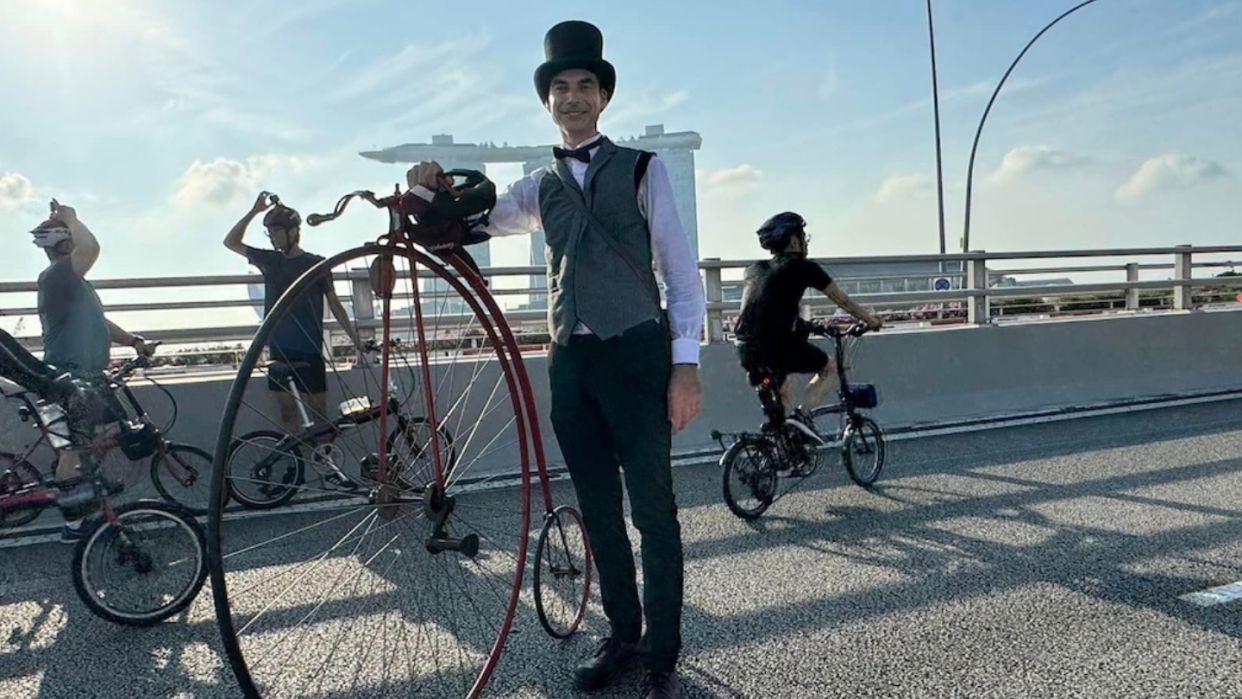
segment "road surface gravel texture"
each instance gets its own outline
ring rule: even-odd
[[[1242,693],[1242,601],[1202,606],[1180,596],[1242,580],[1242,403],[1225,402],[893,442],[883,478],[872,492],[851,484],[837,459],[779,501],[755,524],[733,517],[722,503],[720,470],[715,464],[680,467],[675,471],[687,563],[682,696],[751,699],[842,697],[1090,697],[1229,697]],[[74,595],[68,575],[72,546],[42,543],[0,547],[0,697],[7,699],[231,698],[241,696],[222,653],[209,584],[187,612],[154,629],[116,627],[93,616]],[[505,653],[485,697],[523,699],[577,697],[568,674],[605,631],[597,591],[581,634],[563,643],[545,635],[526,594]],[[375,672],[375,657],[331,656],[354,680],[345,688],[315,689],[328,634],[307,634],[284,661],[288,680],[307,684],[303,696],[341,699],[412,696],[403,677],[402,645],[375,639],[379,652],[392,654],[392,672]],[[341,589],[341,611],[355,601],[381,606],[395,603],[378,575],[372,590]],[[325,517],[322,513],[278,513],[243,520],[256,535],[283,517]],[[639,697],[640,676],[634,675],[593,697]],[[273,569],[306,556],[291,548],[266,561]],[[557,503],[574,502],[568,482],[555,484]]]

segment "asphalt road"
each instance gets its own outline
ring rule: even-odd
[[[1242,579],[1242,403],[1230,402],[894,442],[881,484],[871,492],[852,485],[835,462],[779,501],[754,525],[733,517],[721,502],[719,469],[712,464],[676,470],[687,569],[682,676],[685,697],[1235,697],[1242,686],[1242,601],[1201,607],[1179,597]],[[396,573],[414,547],[397,552],[383,524],[362,514],[341,524],[377,526],[363,569],[358,548],[335,552],[312,570],[298,565],[326,548],[329,513],[314,512],[242,519],[229,525],[228,538],[233,552],[282,532],[318,536],[318,550],[288,540],[234,557],[240,609],[253,616],[276,597],[263,593],[243,603],[242,589],[270,590],[292,576],[300,582],[248,635],[255,658],[271,646],[279,651],[261,657],[279,696],[337,697],[417,696],[418,645],[436,646],[439,637],[412,644],[408,629],[433,622],[469,638],[471,608],[417,607],[444,578],[415,579]],[[72,546],[43,544],[0,549],[0,698],[241,697],[223,654],[209,584],[188,612],[153,629],[125,629],[95,618],[77,599],[67,577]],[[582,634],[564,643],[545,636],[530,604],[528,575],[514,631],[485,697],[575,697],[568,672],[606,630],[595,595]],[[637,674],[595,697],[639,697]],[[515,502],[514,492],[492,494],[480,511],[496,515]],[[572,491],[563,482],[555,486],[556,502],[573,502]],[[492,556],[487,564],[503,574],[506,556]],[[503,547],[515,541],[498,534],[487,541]]]

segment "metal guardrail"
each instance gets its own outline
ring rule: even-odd
[[[877,281],[941,277],[952,280],[953,288],[942,290],[850,294],[860,302],[874,307],[883,314],[905,306],[965,304],[964,314],[956,311],[957,321],[979,326],[991,323],[998,314],[998,303],[1006,299],[1039,299],[1091,295],[1124,297],[1124,303],[1116,310],[1136,312],[1142,307],[1141,291],[1169,291],[1168,310],[1183,311],[1194,307],[1194,290],[1231,285],[1228,277],[1194,278],[1194,270],[1234,266],[1231,260],[1203,260],[1208,256],[1232,255],[1242,259],[1242,246],[1183,246],[1167,247],[1003,252],[974,251],[970,253],[823,258],[815,260],[839,271],[853,267],[890,268],[887,272],[857,275],[840,274],[839,281]],[[708,306],[703,339],[707,342],[725,342],[728,314],[739,309],[739,301],[724,301],[725,271],[740,272],[757,260],[725,260],[710,258],[699,261]],[[262,282],[260,276],[235,275],[106,279],[92,282],[98,290],[155,290],[166,288],[244,286]],[[137,325],[131,329],[168,343],[237,342],[249,340],[257,330],[258,324],[152,330]],[[192,311],[263,307],[263,302],[246,299],[107,303],[106,313]],[[334,274],[335,281],[348,284],[351,292],[339,295],[344,303],[363,298],[356,311],[359,328],[379,328],[379,320],[372,317],[365,300],[373,299],[366,270],[351,270]],[[1124,273],[1124,279],[1096,283],[1029,286],[999,286],[992,282],[1000,278],[1027,275],[1064,275],[1081,273]],[[1173,257],[1171,262],[991,268],[990,262],[1098,258],[1132,259],[1153,256]],[[505,313],[518,335],[546,335],[546,312],[542,310],[512,310]],[[489,279],[544,277],[544,267],[485,267],[483,276]],[[37,292],[36,282],[0,282],[0,296]],[[546,288],[497,288],[493,282],[491,289],[496,296],[546,295]],[[37,316],[34,307],[0,307],[0,316]],[[813,294],[806,303],[810,309],[832,309],[832,303]],[[1140,280],[1141,272],[1171,271],[1169,278]],[[900,268],[934,263],[941,273],[923,269],[903,273]],[[453,293],[420,291],[422,298],[445,298]],[[41,344],[37,336],[21,337],[35,350]],[[340,332],[336,321],[325,320],[326,332]],[[1023,315],[1016,306],[1003,316],[1019,318]],[[417,276],[430,279],[436,275],[424,270]],[[408,301],[411,293],[394,295]]]

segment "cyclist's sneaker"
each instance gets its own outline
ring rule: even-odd
[[[72,527],[66,524],[62,527],[59,542],[66,543],[74,544],[86,538],[87,534],[86,529],[79,519],[79,525],[76,527]]]
[[[349,492],[355,491],[359,487],[356,482],[344,474],[339,468],[329,452],[330,446],[322,445],[313,449],[312,454],[313,461],[322,474],[324,469],[330,472],[323,478],[325,483],[335,488]]]
[[[324,482],[331,486],[347,492],[351,492],[357,490],[358,484],[347,476],[339,471],[335,471],[324,477]]]
[[[792,428],[802,434],[808,441],[817,446],[822,446],[825,442],[816,432],[813,427],[813,423],[809,417],[799,411],[795,411],[794,415],[789,416],[786,421]]]

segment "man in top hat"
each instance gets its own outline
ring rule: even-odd
[[[698,415],[700,396],[697,368],[705,303],[698,268],[676,210],[667,170],[656,155],[616,145],[596,129],[599,117],[614,95],[615,68],[602,57],[602,34],[591,23],[574,21],[555,25],[545,37],[546,60],[534,73],[535,90],[562,133],[562,146],[554,149],[551,163],[510,186],[498,199],[485,231],[493,236],[529,233],[541,229],[546,233],[549,296],[551,421],[576,491],[599,572],[602,602],[612,630],[593,657],[574,670],[575,685],[583,692],[603,688],[641,661],[646,666],[645,698],[668,699],[680,696],[675,666],[681,649],[683,556],[671,470],[671,437]],[[641,536],[644,589],[640,603],[635,565],[623,515],[622,472],[630,498],[632,519]],[[439,164],[424,161],[408,171],[409,185],[435,189],[445,184]],[[653,262],[667,285],[667,311],[662,308]]]

